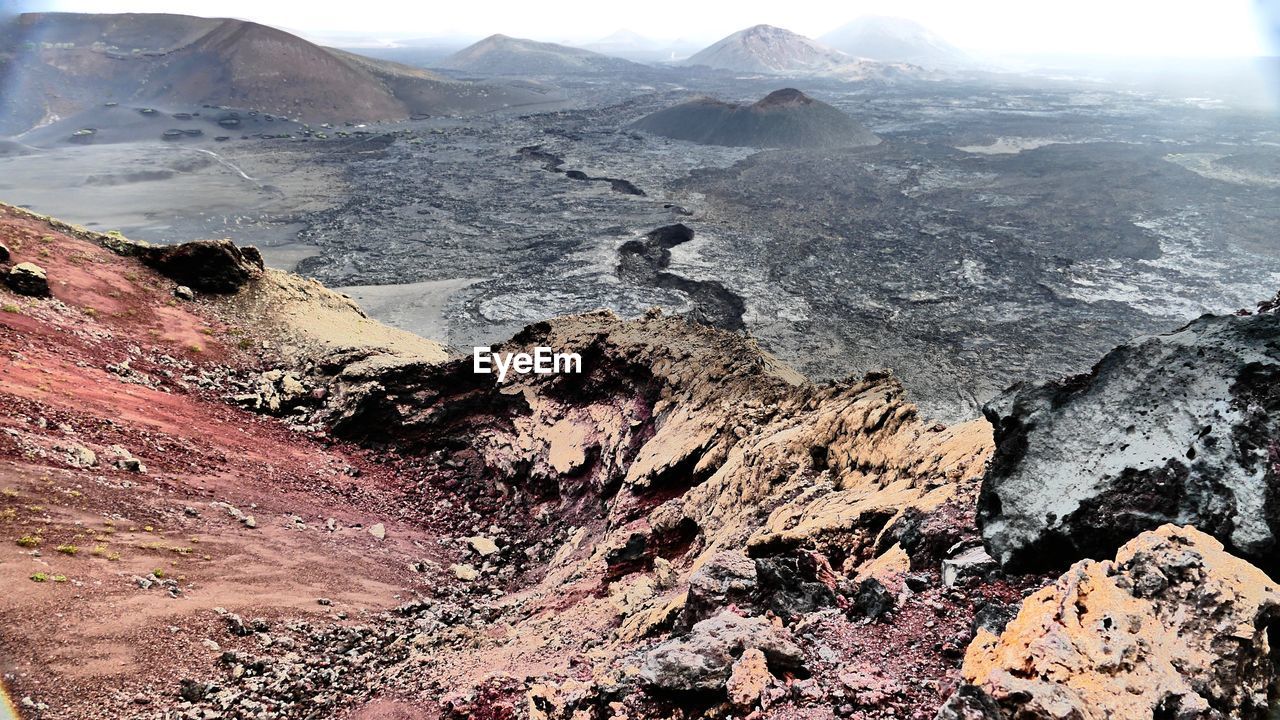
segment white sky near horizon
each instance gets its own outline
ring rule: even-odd
[[[317,0],[0,0],[0,8],[11,11],[160,12],[237,17],[279,27],[318,41],[344,37],[374,40],[458,36],[476,38],[495,33],[552,41],[591,41],[623,28],[654,39],[709,42],[750,25],[767,22],[815,38],[863,14],[892,15],[916,20],[961,48],[988,54],[1089,54],[1188,57],[1222,57],[1277,54],[1274,30],[1280,23],[1280,0],[1072,0],[1064,3],[1041,0],[848,0],[836,9],[830,0],[744,0],[700,3],[687,0],[642,0],[641,4],[582,0],[528,0],[448,1],[367,0],[336,2]]]

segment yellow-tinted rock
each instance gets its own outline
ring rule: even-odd
[[[729,702],[736,707],[746,709],[753,707],[759,700],[765,688],[772,679],[764,654],[760,649],[752,648],[745,651],[741,657],[734,663],[731,674],[726,686]]]
[[[1078,562],[1055,583],[1026,599],[1021,611],[1000,636],[982,632],[969,647],[962,671],[965,680],[978,686],[1018,718],[1136,719],[1198,717],[1265,718],[1277,678],[1267,631],[1280,629],[1280,588],[1256,567],[1227,553],[1217,540],[1192,528],[1167,525],[1134,539],[1121,548],[1114,562]]]

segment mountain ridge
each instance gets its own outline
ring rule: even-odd
[[[16,132],[108,102],[151,104],[176,110],[207,105],[250,109],[313,122],[401,120],[417,113],[487,109],[537,100],[507,88],[490,88],[488,93],[425,71],[325,48],[273,27],[236,19],[141,13],[112,15],[77,13],[29,13],[13,18],[0,27],[0,56],[6,60],[2,73],[14,89],[0,98],[0,132]]]
[[[644,69],[642,65],[620,58],[613,57],[582,48],[509,36],[495,33],[437,62],[434,66],[442,69],[494,75],[514,75],[611,72]]]
[[[774,26],[761,24],[732,33],[679,63],[688,66],[703,66],[736,72],[761,72],[775,74],[825,71],[854,60],[838,51],[827,47],[816,41],[788,30]]]

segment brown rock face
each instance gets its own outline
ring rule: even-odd
[[[984,692],[971,688],[939,717],[987,717],[993,699],[1004,716],[1030,720],[1040,718],[1265,718],[1280,689],[1271,643],[1280,626],[1280,588],[1258,569],[1224,551],[1222,543],[1194,529],[1166,525],[1135,538],[1121,548],[1114,562],[1081,561],[1050,586],[1027,598],[1020,613],[999,637],[982,630],[968,649],[962,672],[965,680]]]

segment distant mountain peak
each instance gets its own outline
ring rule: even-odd
[[[184,111],[204,105],[235,107],[309,121],[371,121],[404,119],[416,113],[489,109],[506,101],[535,99],[532,93],[493,89],[482,95],[471,87],[419,69],[323,47],[273,27],[241,20],[165,14],[30,13],[0,26],[0,53],[15,76],[32,78],[12,92],[0,93],[0,133],[18,133],[58,118],[100,110],[103,102],[133,102],[150,107]],[[24,50],[39,42],[50,46],[40,53]]]
[[[930,67],[945,67],[965,64],[968,60],[964,53],[941,37],[918,22],[907,18],[867,14],[821,37],[823,42],[852,56],[887,62],[905,62]]]
[[[441,68],[493,75],[549,75],[595,73],[605,71],[623,71],[642,67],[634,63],[581,48],[499,34],[493,34],[449,56],[436,65]]]
[[[776,26],[760,24],[733,33],[687,59],[683,64],[704,66],[738,72],[759,72],[779,74],[812,72],[831,68],[851,60],[842,53],[807,37]]]

